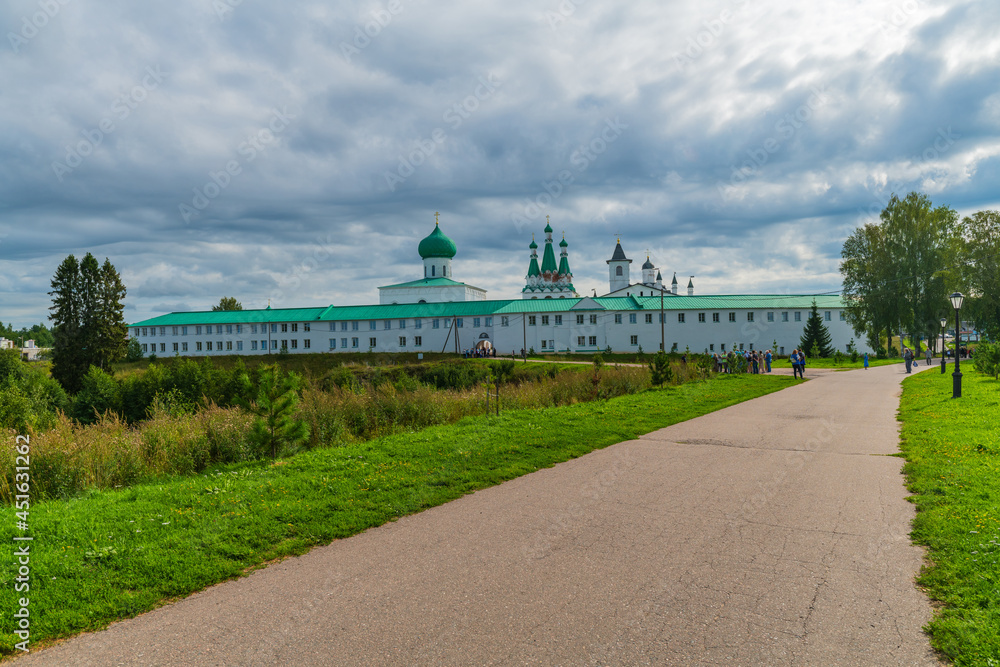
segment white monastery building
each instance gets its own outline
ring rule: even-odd
[[[642,267],[641,282],[631,283],[629,260],[619,240],[609,260],[609,293],[600,297],[580,297],[573,286],[566,239],[560,241],[560,258],[557,264],[550,223],[545,226],[545,248],[539,265],[536,241],[532,238],[526,282],[519,299],[487,300],[486,290],[453,279],[452,262],[458,250],[436,222],[433,230],[417,247],[423,263],[423,277],[409,282],[379,287],[379,305],[368,305],[232,311],[174,312],[129,325],[130,336],[138,339],[145,354],[193,356],[274,354],[280,352],[459,352],[475,348],[497,348],[497,354],[520,353],[522,349],[545,353],[653,352],[663,345],[667,351],[725,353],[734,349],[772,350],[784,356],[797,347],[814,300],[835,348],[845,352],[854,338],[839,295],[695,295],[692,275],[684,295],[678,293],[676,272],[669,287],[663,285],[661,272],[648,257]],[[854,341],[859,352],[869,351],[864,341]]]

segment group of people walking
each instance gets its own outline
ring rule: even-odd
[[[764,352],[756,351],[730,351],[727,355],[713,354],[714,369],[718,373],[732,373],[738,361],[742,361],[746,372],[754,374],[770,373],[773,357],[771,349]]]

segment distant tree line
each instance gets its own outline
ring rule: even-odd
[[[0,337],[15,341],[20,345],[22,341],[34,340],[37,347],[47,348],[52,347],[54,338],[52,332],[42,323],[37,324],[30,327],[23,327],[18,330],[14,328],[13,324],[7,325],[0,324]]]
[[[52,305],[50,319],[53,323],[52,375],[68,392],[75,393],[81,388],[83,378],[91,366],[106,370],[126,355],[127,325],[123,316],[125,288],[120,276],[108,259],[101,266],[92,254],[88,253],[79,263],[73,255],[68,256],[58,268],[51,282]]]
[[[940,318],[945,317],[954,326],[954,312],[948,299],[950,292],[961,291],[966,297],[961,319],[972,322],[994,340],[1000,335],[1000,211],[982,211],[960,219],[956,211],[946,206],[934,206],[926,194],[911,192],[903,199],[893,195],[880,215],[880,220],[860,227],[845,241],[842,251],[843,296],[848,320],[857,335],[864,336],[873,349],[884,352],[891,348],[891,337],[898,332],[908,332],[917,347],[921,338],[933,341],[941,334]]]

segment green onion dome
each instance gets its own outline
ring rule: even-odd
[[[437,224],[432,233],[419,242],[418,251],[422,259],[433,258],[453,258],[457,252],[456,244],[442,232]]]

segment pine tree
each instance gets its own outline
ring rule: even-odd
[[[89,251],[80,263],[79,271],[80,275],[79,283],[80,303],[80,330],[78,342],[81,348],[83,364],[83,373],[86,373],[90,365],[98,365],[99,331],[99,314],[98,302],[100,286],[100,267],[95,257]]]
[[[126,294],[126,289],[119,274],[107,258],[101,268],[95,309],[97,315],[95,323],[95,349],[90,363],[106,370],[110,370],[112,364],[124,358],[126,354],[128,328],[123,315],[124,306],[123,301]]]
[[[654,356],[648,365],[651,375],[651,384],[661,387],[665,383],[671,382],[673,378],[673,370],[669,362],[669,357],[663,350],[659,350]]]
[[[79,264],[74,256],[70,255],[59,266],[51,282],[53,302],[49,319],[53,321],[53,343],[51,375],[69,392],[78,391],[87,368],[86,361],[80,344],[82,303],[80,281]]]
[[[282,379],[279,366],[267,366],[260,370],[258,395],[255,402],[247,406],[257,417],[252,425],[249,437],[261,453],[269,453],[274,459],[283,448],[295,448],[309,437],[309,426],[302,420],[295,418],[300,380],[297,374],[290,372]]]
[[[813,299],[811,312],[804,328],[803,334],[800,340],[800,349],[812,357],[818,351],[820,357],[830,357],[833,352],[831,335],[825,326],[819,314],[817,304]]]

